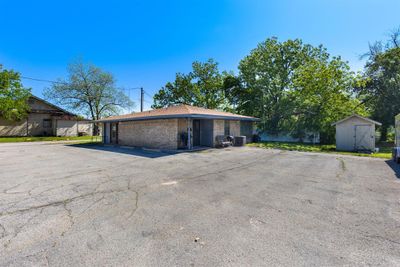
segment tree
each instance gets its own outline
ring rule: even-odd
[[[304,137],[306,131],[319,132],[322,143],[330,143],[334,142],[335,130],[330,124],[354,113],[361,115],[367,115],[366,110],[359,100],[355,98],[353,90],[355,81],[354,75],[351,71],[347,63],[343,62],[340,57],[335,57],[330,60],[327,54],[324,60],[313,60],[309,61],[304,65],[298,68],[293,80],[294,89],[290,94],[296,104],[293,113],[295,118],[294,129],[295,136]]]
[[[8,120],[19,120],[23,118],[27,115],[29,108],[27,101],[30,95],[30,90],[23,87],[20,78],[20,74],[12,70],[6,70],[2,68],[2,65],[0,65],[0,116]]]
[[[389,41],[385,44],[378,42],[370,46],[370,52],[367,54],[368,58],[364,72],[362,85],[358,87],[359,94],[366,106],[371,110],[372,118],[382,123],[381,130],[381,140],[386,140],[388,128],[394,125],[394,116],[400,113],[400,29],[392,33]]]
[[[261,118],[260,128],[264,131],[273,134],[284,132],[300,137],[309,131],[321,132],[324,142],[332,142],[332,133],[333,129],[330,124],[345,114],[347,115],[357,111],[364,112],[363,106],[359,104],[352,93],[352,85],[354,81],[354,75],[349,69],[348,65],[339,58],[332,58],[323,46],[315,47],[304,43],[299,39],[280,42],[275,38],[271,38],[262,43],[239,63],[239,74],[236,80],[230,77],[226,84],[226,88],[233,85],[228,91],[232,94],[231,98],[238,112],[245,115],[255,116]]]
[[[243,84],[244,92],[240,92],[238,107],[240,113],[256,116],[261,118],[261,128],[266,131],[272,133],[276,133],[288,130],[288,124],[291,120],[294,103],[291,99],[289,93],[293,88],[293,76],[297,68],[303,65],[310,58],[318,56],[322,48],[315,48],[309,45],[305,45],[299,40],[289,40],[282,43],[275,38],[270,38],[260,44],[247,56],[239,63],[239,77]]]
[[[196,61],[197,62],[192,63],[192,71],[187,74],[177,73],[174,82],[169,82],[155,94],[153,108],[160,108],[178,104],[185,104],[214,109],[221,108],[223,109],[228,107],[228,103],[225,97],[223,84],[226,73],[220,73],[218,69],[218,64],[212,59],[210,59],[204,63]]]
[[[68,76],[66,80],[59,79],[58,82],[53,84],[51,88],[47,88],[44,93],[45,97],[52,100],[61,105],[74,110],[79,113],[89,115],[94,121],[112,115],[116,115],[120,113],[122,108],[127,108],[133,105],[132,101],[126,96],[122,90],[118,89],[115,85],[115,81],[111,73],[106,72],[95,66],[90,64],[86,64],[80,61],[68,65]],[[94,134],[97,134],[97,129],[95,129]]]

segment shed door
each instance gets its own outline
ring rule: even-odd
[[[371,136],[371,126],[367,125],[356,125],[355,128],[355,149],[358,150],[372,150],[374,145],[373,144],[374,138],[373,140],[374,136]]]

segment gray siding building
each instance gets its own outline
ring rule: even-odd
[[[375,121],[355,114],[334,123],[331,125],[336,127],[336,149],[342,151],[375,151],[375,125],[381,125],[381,123]]]

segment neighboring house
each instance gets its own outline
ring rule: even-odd
[[[375,125],[381,126],[381,123],[375,121],[358,115],[354,114],[332,124],[332,126],[336,126],[336,149],[342,151],[375,151]]]
[[[303,138],[295,137],[294,137],[289,133],[280,133],[275,135],[264,133],[259,133],[261,141],[272,142],[297,142],[306,143],[319,144],[320,142],[320,134],[317,132],[307,132]]]
[[[28,104],[30,109],[26,118],[19,121],[10,121],[0,117],[0,136],[67,136],[88,135],[92,135],[92,121],[79,119],[78,116],[52,104],[35,96],[31,96],[28,100]]]
[[[246,136],[247,140],[251,140],[254,130],[254,123],[259,119],[252,117],[239,115],[231,113],[207,109],[185,105],[179,105],[166,108],[119,116],[115,116],[99,120],[103,124],[103,142],[106,144],[115,144],[138,147],[143,147],[163,149],[190,149],[201,146],[214,147],[217,145],[216,136]]]

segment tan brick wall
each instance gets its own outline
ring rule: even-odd
[[[183,133],[187,133],[188,123],[188,119],[178,119],[178,137],[178,148],[186,148],[187,146],[187,141],[186,143],[181,141],[180,134]]]
[[[118,141],[119,145],[153,148],[166,149],[177,149],[178,141],[178,119],[166,119],[162,120],[154,120],[138,121],[120,122],[118,127]]]
[[[239,136],[241,135],[240,130],[240,121],[232,121],[231,119],[230,124],[230,135],[233,136]]]
[[[214,146],[216,146],[216,136],[220,135],[224,135],[224,120],[214,120],[213,131],[213,138]]]

